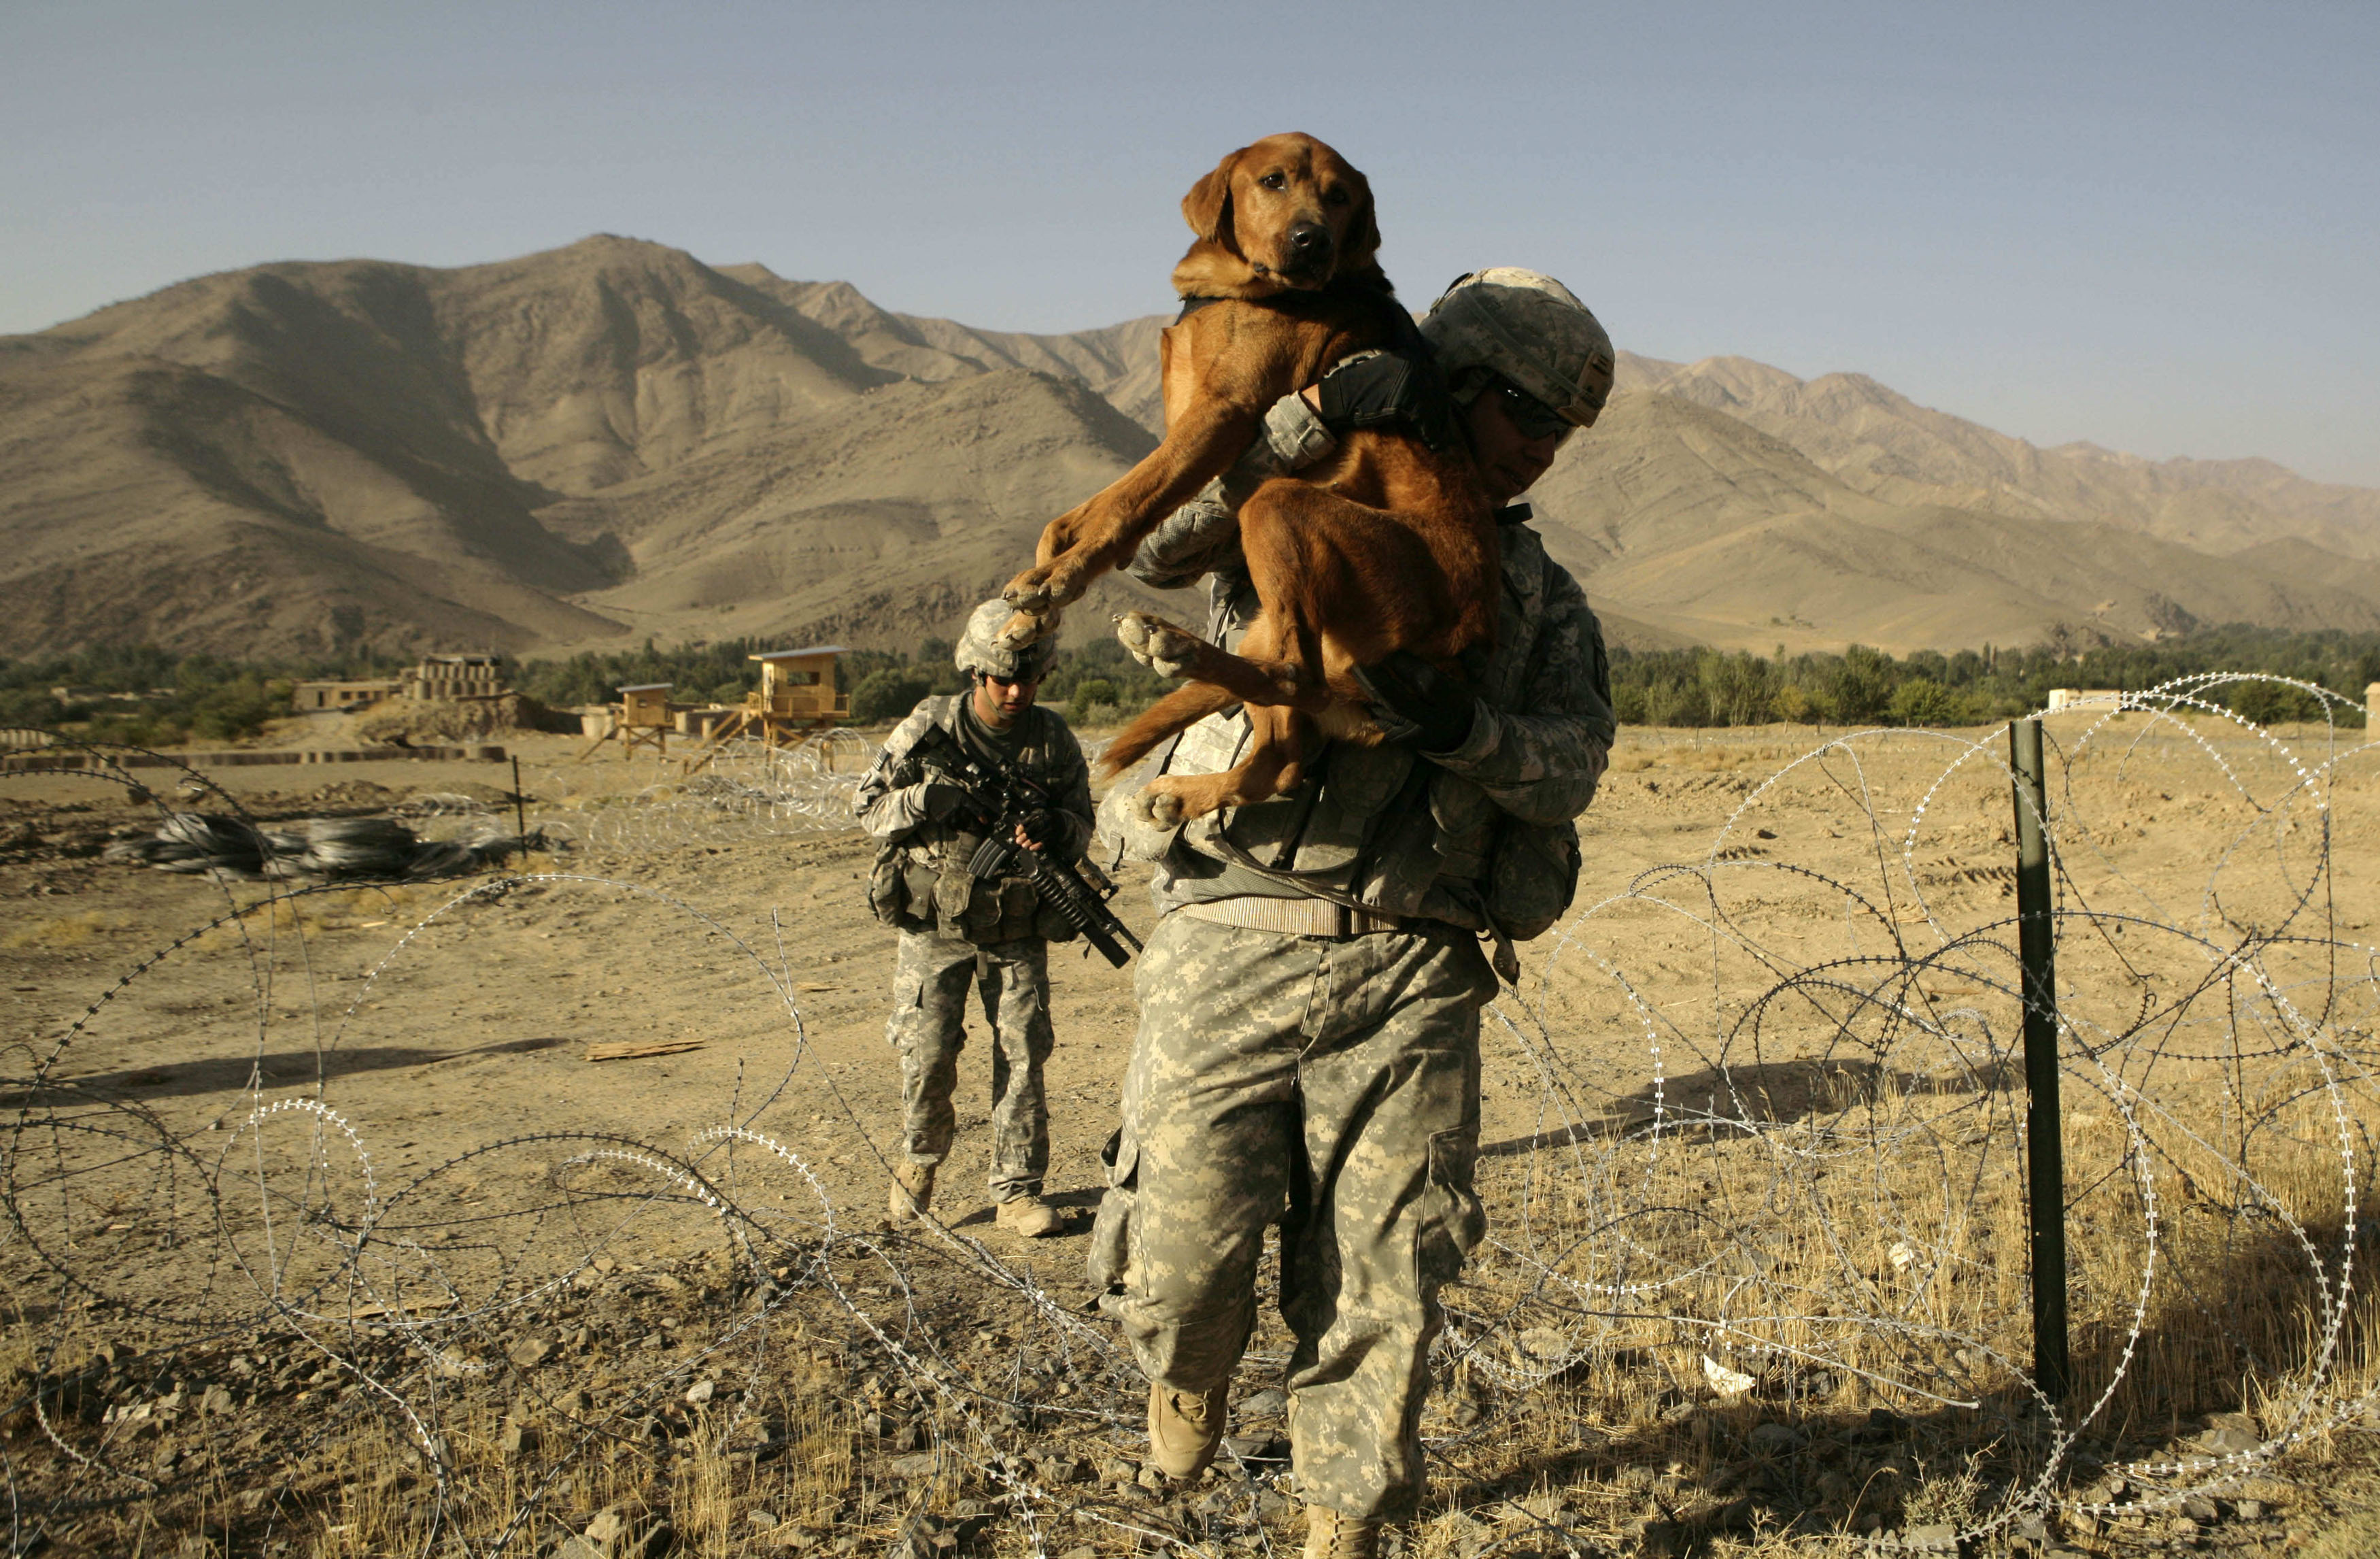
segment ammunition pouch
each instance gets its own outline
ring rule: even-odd
[[[1507,818],[1500,825],[1481,886],[1482,904],[1491,922],[1514,941],[1526,941],[1544,933],[1567,912],[1574,897],[1582,863],[1576,823],[1566,820],[1558,823],[1532,823]]]
[[[878,920],[900,930],[920,932],[930,930],[933,877],[930,869],[914,860],[909,850],[897,842],[880,846],[868,882],[868,902]]]
[[[983,841],[979,835],[960,831],[939,849],[939,867],[920,863],[912,872],[925,878],[925,897],[912,901],[927,913],[939,934],[981,945],[1034,937],[1062,941],[1075,933],[1052,908],[1043,904],[1037,885],[1029,876],[1011,875],[978,880],[969,867]]]
[[[868,904],[879,920],[901,930],[929,932],[981,945],[1034,937],[1051,942],[1070,941],[1080,934],[1053,906],[1046,903],[1030,876],[1011,875],[987,880],[975,878],[968,867],[982,841],[978,834],[960,833],[922,848],[915,839],[880,846],[868,879]]]

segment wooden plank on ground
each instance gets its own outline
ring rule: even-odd
[[[658,1056],[703,1048],[707,1041],[689,1039],[671,1041],[650,1042],[625,1042],[593,1046],[587,1052],[586,1060],[594,1062]]]

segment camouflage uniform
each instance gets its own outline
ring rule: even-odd
[[[1294,1480],[1302,1498],[1354,1518],[1409,1515],[1424,1482],[1418,1432],[1442,1285],[1455,1276],[1485,1228],[1472,1177],[1479,1128],[1478,1013],[1497,986],[1479,933],[1533,935],[1566,907],[1579,866],[1573,819],[1592,800],[1614,732],[1602,635],[1580,589],[1523,524],[1501,530],[1504,590],[1496,651],[1464,668],[1479,700],[1469,737],[1451,751],[1423,756],[1400,746],[1330,749],[1319,792],[1228,811],[1166,832],[1136,821],[1122,781],[1101,812],[1102,851],[1153,860],[1160,920],[1136,972],[1141,1015],[1091,1273],[1153,1383],[1201,1395],[1230,1378],[1254,1327],[1256,1270],[1266,1224],[1282,1221],[1281,1309],[1297,1340],[1287,1376]],[[1247,485],[1329,452],[1330,436],[1294,398],[1275,408],[1267,436],[1230,479],[1160,527],[1130,569],[1147,583],[1177,586],[1211,568],[1209,636],[1229,646],[1255,611],[1230,515]],[[1246,727],[1237,712],[1204,720],[1152,766],[1200,773],[1230,766]]]
[[[858,788],[854,806],[863,828],[890,847],[870,895],[900,930],[888,1040],[899,1052],[903,1072],[905,1155],[912,1164],[938,1164],[949,1154],[954,1127],[953,1102],[968,986],[973,982],[993,1038],[991,1192],[995,1203],[1039,1194],[1050,1154],[1042,1069],[1053,1045],[1047,991],[1046,940],[1074,933],[1038,901],[1028,877],[977,883],[966,871],[980,837],[931,819],[924,807],[928,772],[911,751],[930,725],[941,726],[1040,783],[1061,800],[1057,832],[1047,846],[1062,859],[1079,859],[1089,837],[1092,817],[1087,770],[1077,742],[1058,715],[1036,706],[1007,732],[993,732],[975,716],[965,694],[928,699],[894,730]]]

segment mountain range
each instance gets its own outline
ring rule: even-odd
[[[941,634],[1029,558],[1038,527],[1127,469],[1157,441],[1159,315],[1064,335],[1001,333],[881,310],[845,282],[790,282],[756,264],[712,266],[662,244],[602,236],[522,259],[447,270],[373,261],[269,264],[194,279],[33,335],[0,337],[0,654],[27,655],[115,641],[242,655],[443,648],[534,652],[737,636],[904,648]],[[1531,497],[1551,552],[1579,574],[1620,643],[1896,649],[2024,642],[2057,629],[2120,640],[2236,621],[2291,628],[2380,629],[2380,492],[2315,483],[2265,461],[2150,461],[2082,444],[2045,449],[1921,406],[1857,373],[1804,380],[1738,357],[1681,364],[1623,353],[1616,396],[1598,427],[1572,440]],[[1092,632],[1118,604],[1158,597],[1114,579],[1077,609],[1072,633]]]

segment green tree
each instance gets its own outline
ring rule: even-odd
[[[923,677],[905,668],[885,667],[868,675],[851,693],[852,720],[863,724],[903,718],[928,696],[929,685]]]
[[[1889,654],[1853,643],[1832,668],[1826,686],[1827,701],[1834,720],[1844,725],[1863,725],[1876,724],[1888,710],[1896,679],[1894,664]]]
[[[1658,726],[1693,726],[1704,724],[1706,706],[1698,688],[1691,681],[1682,677],[1671,677],[1656,682],[1645,690],[1645,719],[1646,724]]]
[[[1931,677],[1919,675],[1903,681],[1892,691],[1888,709],[1898,724],[1912,726],[1941,726],[1961,723],[1965,712],[1957,697]]]
[[[285,682],[266,682],[250,674],[215,686],[201,696],[191,712],[190,727],[200,737],[216,740],[245,738],[261,733],[268,720],[287,710],[291,685]]]
[[[2222,687],[2217,696],[2244,719],[2263,726],[2288,721],[2318,721],[2323,717],[2320,703],[2314,695],[2303,689],[2271,681],[2258,679],[2235,682]]]
[[[1734,727],[1760,723],[1769,717],[1773,691],[1770,664],[1742,651],[1728,655],[1706,650],[1696,658],[1696,678],[1704,699],[1709,725]]]

